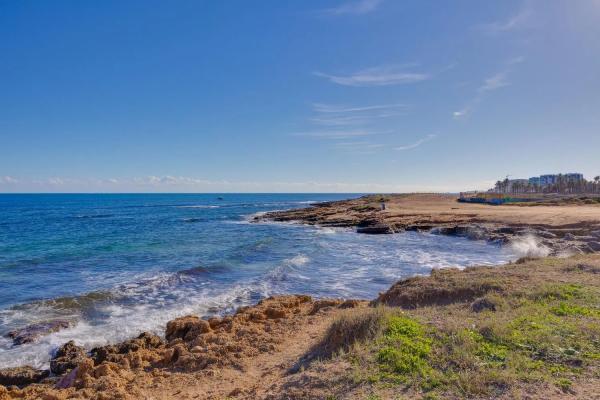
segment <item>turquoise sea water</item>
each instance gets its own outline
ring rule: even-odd
[[[44,337],[35,343],[14,347],[8,338],[0,337],[0,367],[28,364],[39,367],[46,365],[53,350],[70,338],[88,347],[124,340],[145,330],[161,333],[167,320],[189,313],[204,315],[223,313],[273,294],[300,293],[318,296],[371,299],[400,278],[429,272],[432,268],[504,263],[515,256],[508,249],[478,241],[413,232],[380,236],[358,235],[353,230],[312,227],[296,224],[248,223],[251,216],[264,211],[308,206],[312,202],[342,199],[358,195],[330,194],[81,194],[40,195],[0,195],[0,335],[31,323],[59,318],[71,321],[72,327]]]

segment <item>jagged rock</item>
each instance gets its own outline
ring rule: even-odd
[[[183,339],[186,341],[192,340],[197,336],[204,333],[210,332],[211,328],[209,322],[203,320],[196,316],[187,315],[168,322],[165,336],[168,341],[179,338]]]
[[[390,225],[385,223],[379,219],[375,218],[367,218],[359,221],[356,225],[357,229],[357,233],[372,234],[387,234],[394,233],[394,231]]]
[[[345,300],[343,303],[338,306],[338,308],[343,309],[354,308],[359,306],[360,305],[360,301],[359,300],[349,299],[350,300]]]
[[[0,385],[7,386],[24,386],[33,383],[39,382],[49,376],[49,370],[38,370],[28,366],[24,367],[8,368],[0,370]]]
[[[477,313],[488,310],[491,311],[496,311],[496,304],[487,298],[483,297],[485,298],[481,298],[474,300],[470,307],[472,311]]]
[[[60,347],[52,358],[50,364],[50,369],[53,374],[60,375],[74,368],[87,358],[86,353],[84,348],[76,345],[74,341],[69,341]]]
[[[330,307],[334,307],[339,305],[343,302],[342,301],[338,299],[323,299],[319,300],[316,300],[313,304],[312,308],[308,314],[313,315],[317,313],[322,309]]]
[[[8,332],[6,336],[7,337],[13,340],[13,345],[20,345],[33,342],[40,337],[69,327],[71,323],[67,320],[62,320],[54,320],[41,322],[32,324],[25,327]]]
[[[120,361],[120,357],[116,356],[138,351],[144,349],[155,349],[164,346],[164,343],[162,339],[156,335],[148,332],[144,332],[134,339],[128,340],[122,343],[115,345],[109,345],[95,348],[91,350],[91,355],[96,366],[105,361],[115,362]]]
[[[587,244],[591,251],[595,252],[599,252],[600,250],[600,242],[595,241],[591,241]]]
[[[281,318],[285,318],[287,315],[286,311],[282,309],[273,307],[269,307],[267,308],[266,308],[264,313],[268,318],[273,319]]]
[[[570,233],[566,233],[563,237],[564,241],[565,240],[571,241],[576,240],[575,234],[574,236],[573,234],[569,232]]]

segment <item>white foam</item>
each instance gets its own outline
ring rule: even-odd
[[[195,209],[193,208],[202,209],[211,209],[220,208],[220,206],[214,205],[185,205],[183,206],[175,206],[175,208],[190,208]]]
[[[547,257],[550,253],[550,248],[541,243],[540,239],[532,234],[529,234],[516,238],[511,241],[510,246],[513,252],[519,257]]]
[[[292,265],[297,266],[301,266],[305,264],[310,261],[310,258],[304,255],[300,254],[288,260],[285,261],[288,262]]]

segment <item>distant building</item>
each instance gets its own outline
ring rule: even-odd
[[[584,179],[583,174],[579,173],[568,173],[564,175],[566,178],[568,182],[578,183],[583,181]]]
[[[570,191],[577,190],[573,187],[582,187],[582,185],[577,185],[586,182],[582,173],[566,173],[564,174],[546,174],[526,179],[514,179],[499,181],[498,182],[492,191],[499,193],[522,193],[543,191],[550,190],[558,190],[562,192],[566,190]]]
[[[556,184],[556,183],[558,179],[558,175],[556,174],[548,174],[546,175],[541,175],[539,178],[539,185],[543,187],[550,185]]]

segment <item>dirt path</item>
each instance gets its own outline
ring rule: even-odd
[[[278,351],[271,353],[262,354],[247,361],[243,370],[229,367],[197,373],[192,375],[188,373],[174,373],[160,383],[160,388],[152,385],[142,390],[147,399],[221,399],[232,397],[239,399],[263,399],[269,397],[279,398],[281,385],[284,385],[289,372],[295,365],[307,352],[321,341],[326,331],[337,314],[336,310],[326,310],[314,316],[308,316],[305,320],[297,321],[298,330],[289,332],[285,339],[278,347]]]

